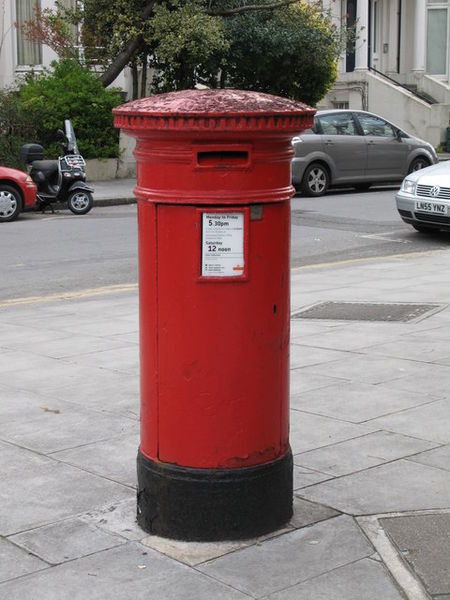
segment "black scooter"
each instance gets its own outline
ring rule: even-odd
[[[73,128],[70,120],[65,120],[65,132],[58,130],[58,135],[62,143],[63,155],[56,160],[43,160],[44,154],[43,147],[37,144],[25,144],[20,151],[21,161],[30,166],[29,174],[38,187],[36,205],[38,209],[43,211],[49,206],[54,213],[52,204],[58,202],[67,202],[68,207],[75,215],[82,215],[88,213],[94,204],[92,194],[94,189],[86,184],[85,161],[79,153]]]

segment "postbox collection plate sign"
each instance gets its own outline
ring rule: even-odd
[[[202,213],[202,234],[201,273],[202,277],[236,277],[243,276],[245,272],[245,216],[243,211],[235,212],[221,212],[209,211]]]

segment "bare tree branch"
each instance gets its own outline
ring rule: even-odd
[[[299,2],[299,0],[281,0],[269,4],[261,5],[247,5],[239,7],[219,10],[209,10],[205,13],[212,16],[229,16],[243,13],[252,11],[267,10],[271,10],[294,4]]]

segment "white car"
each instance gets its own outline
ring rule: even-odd
[[[419,232],[429,232],[433,230],[450,229],[450,161],[444,161],[439,163],[409,174],[403,181],[400,189],[396,196],[397,209],[403,221],[411,225]]]

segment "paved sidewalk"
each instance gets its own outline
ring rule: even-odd
[[[94,206],[103,206],[124,204],[135,203],[136,201],[133,191],[136,185],[136,178],[130,179],[117,179],[106,181],[88,181],[87,183],[94,188]]]
[[[135,463],[139,434],[137,290],[113,288],[110,293],[17,305],[0,303],[0,581],[0,598],[6,600],[241,600],[258,597],[267,600],[409,600],[450,599],[450,400],[450,275],[448,251],[296,269],[292,273],[291,443],[295,459],[295,516],[286,528],[262,539],[219,543],[180,543],[146,535],[135,523]],[[308,318],[298,312],[326,301],[329,319]],[[344,302],[358,302],[359,321],[343,320]],[[400,308],[397,303],[408,303],[402,321],[365,320],[373,308],[375,318],[393,319]],[[410,303],[431,305],[421,310]]]

